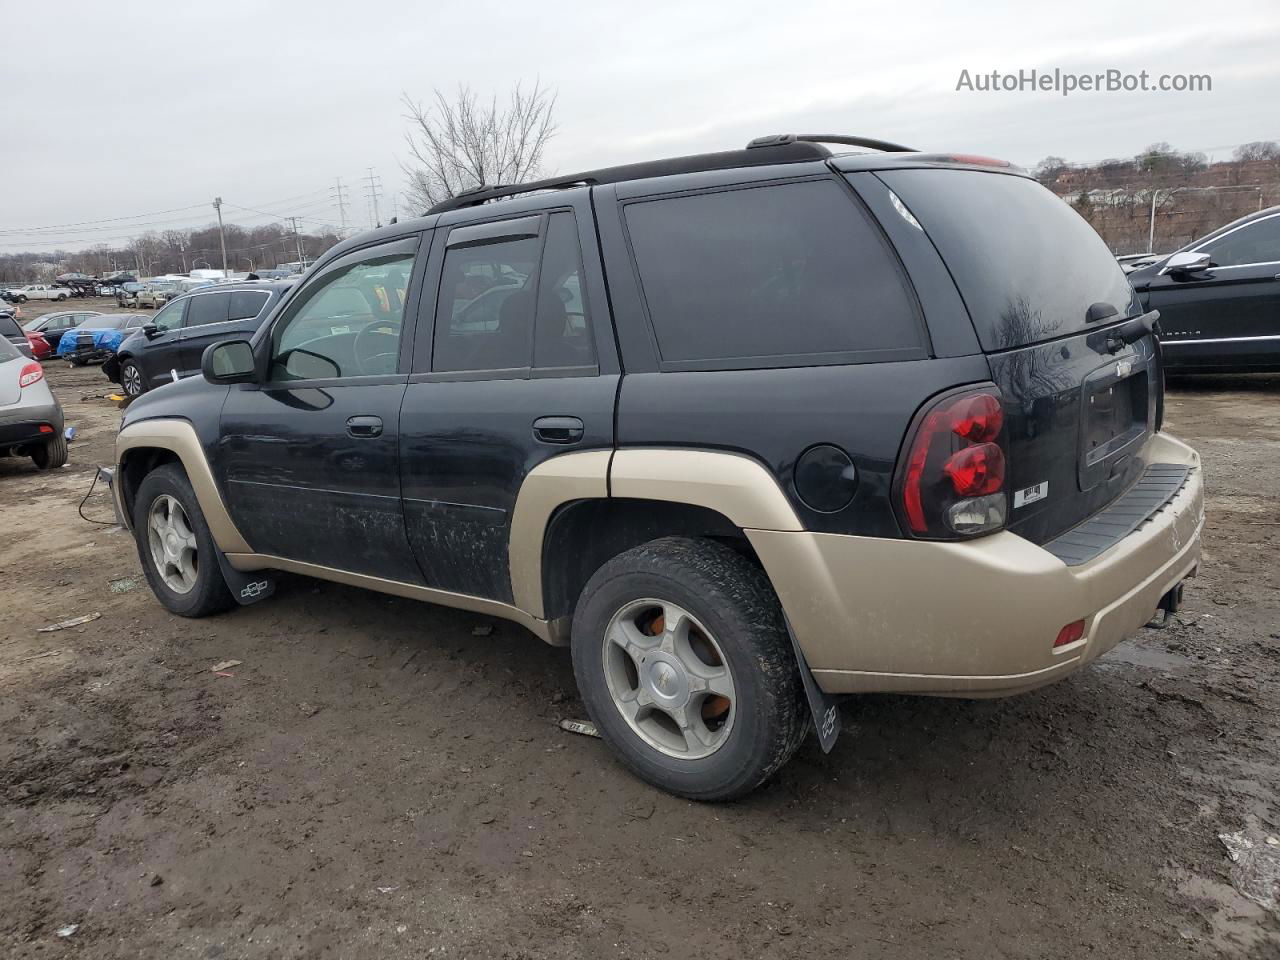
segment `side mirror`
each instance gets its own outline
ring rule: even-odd
[[[1164,272],[1174,275],[1185,276],[1205,271],[1210,267],[1211,259],[1209,253],[1183,252],[1173,254],[1165,264]]]
[[[222,385],[251,382],[255,379],[255,361],[251,343],[246,340],[231,340],[212,344],[206,348],[202,356],[201,366],[202,374],[208,382]]]
[[[162,332],[158,326],[153,322],[149,322],[142,325],[141,330],[148,339],[153,339],[159,335]]]

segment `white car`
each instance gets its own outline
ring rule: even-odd
[[[20,287],[12,288],[4,291],[5,299],[19,303],[24,303],[30,300],[37,300],[64,301],[72,295],[72,291],[68,288],[41,284],[33,284]]]

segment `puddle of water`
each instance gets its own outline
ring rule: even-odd
[[[1265,929],[1267,910],[1243,896],[1229,884],[1194,874],[1180,868],[1167,868],[1162,872],[1181,894],[1191,899],[1199,909],[1199,913],[1211,929],[1206,939],[1221,953],[1234,954],[1266,944],[1275,945],[1276,939]],[[1203,935],[1201,930],[1193,929],[1192,933],[1197,936]]]
[[[1121,664],[1149,669],[1166,673],[1202,673],[1205,667],[1204,663],[1167,650],[1157,644],[1140,642],[1131,638],[1119,644],[1112,650],[1094,662],[1101,666],[1115,666]]]

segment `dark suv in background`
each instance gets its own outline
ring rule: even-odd
[[[291,287],[291,282],[248,282],[216,285],[191,292],[168,303],[138,333],[122,343],[116,354],[104,363],[103,368],[109,379],[121,385],[126,395],[136,397],[155,387],[199,372],[201,355],[207,346],[219,340],[252,335],[284,293]]]
[[[1199,559],[1203,488],[1197,454],[1161,430],[1163,385],[1153,325],[1102,240],[1072,209],[1019,170],[986,158],[921,153],[863,138],[776,136],[735,151],[640,164],[461,195],[415,219],[344,241],[321,258],[253,336],[206,349],[202,374],[132,403],[119,433],[112,490],[155,595],[173,613],[197,617],[269,595],[278,569],[508,618],[553,644],[570,644],[578,687],[603,738],[635,773],[668,790],[703,800],[746,794],[790,758],[813,721],[826,748],[838,726],[830,696],[876,691],[987,698],[1028,690],[1067,676],[1176,604]],[[836,156],[814,139],[873,151]]]

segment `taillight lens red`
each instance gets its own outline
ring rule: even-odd
[[[1053,645],[1056,648],[1068,645],[1074,643],[1083,637],[1085,630],[1085,620],[1081,619],[1072,623],[1068,624],[1061,629]]]
[[[19,374],[19,387],[25,388],[34,384],[43,379],[43,370],[40,364],[32,362],[25,365],[21,370]]]
[[[998,392],[993,385],[946,396],[935,402],[919,419],[908,450],[901,482],[901,507],[911,534],[931,538],[954,538],[988,533],[1003,527],[1007,516],[1007,500],[1004,490],[1006,458],[1002,445],[1003,411]]]

